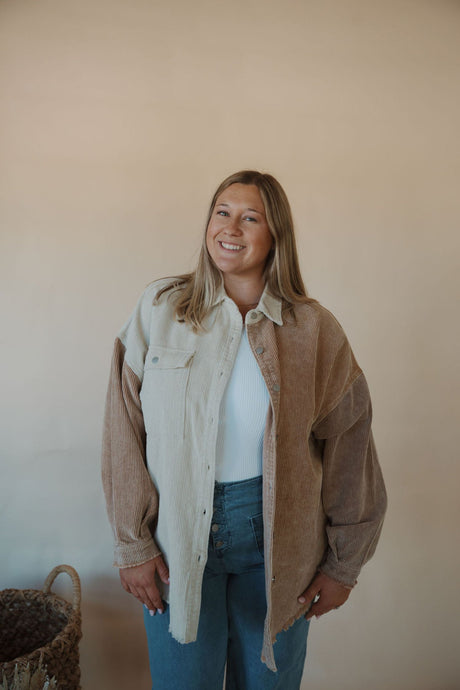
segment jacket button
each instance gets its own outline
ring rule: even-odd
[[[158,356],[154,356],[152,359],[152,363],[157,363],[159,361],[159,357]]]
[[[214,533],[218,531],[219,529],[219,525],[217,524],[213,524],[211,528],[212,532]]]
[[[255,351],[256,351],[256,353],[260,355],[261,354],[264,352],[264,348],[260,346],[258,347],[257,347]]]
[[[279,392],[280,390],[280,385],[278,384],[274,384],[273,387],[273,391],[275,392]]]
[[[258,318],[258,316],[257,312],[253,311],[254,312],[251,312],[250,317],[253,321],[254,320]]]

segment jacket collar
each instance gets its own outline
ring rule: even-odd
[[[254,311],[262,313],[273,322],[280,326],[283,326],[282,313],[282,301],[271,293],[268,289],[266,284],[258,304]],[[222,282],[217,291],[213,304],[215,306],[226,300],[232,301],[228,296],[224,288],[223,283]]]

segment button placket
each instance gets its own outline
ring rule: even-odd
[[[222,339],[217,349],[221,354],[219,360],[216,364],[216,373],[213,382],[213,395],[208,400],[208,418],[210,423],[206,446],[204,465],[206,480],[205,494],[209,496],[212,505],[214,485],[211,486],[213,473],[211,470],[214,465],[211,460],[214,456],[218,430],[216,410],[220,408],[220,403],[231,368],[235,359],[241,335],[242,321],[238,311],[230,323],[230,333]],[[206,536],[202,536],[206,541],[206,551],[209,540],[210,535],[215,549],[225,546],[225,537],[218,532],[222,528],[218,515],[214,514],[211,518],[206,530]]]
[[[201,586],[203,573],[207,560],[207,555],[211,537],[212,542],[218,540],[222,542],[222,548],[218,548],[217,552],[221,558],[227,545],[227,536],[222,533],[224,529],[218,516],[213,514],[214,476],[214,467],[215,445],[217,440],[218,416],[216,415],[236,353],[240,340],[243,323],[240,314],[237,309],[235,315],[231,316],[230,321],[223,319],[226,328],[216,329],[221,335],[218,341],[213,346],[213,353],[219,353],[215,366],[213,379],[210,386],[210,392],[205,409],[208,422],[212,418],[211,424],[208,423],[200,457],[203,476],[203,482],[198,500],[197,521],[197,528],[194,532],[193,546],[194,554],[194,562],[193,569],[196,575],[192,589],[192,598],[196,597]],[[212,529],[213,524],[217,524],[220,532],[214,533]]]

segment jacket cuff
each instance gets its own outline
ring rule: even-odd
[[[354,568],[346,567],[348,565],[338,562],[331,550],[329,551],[323,563],[319,566],[318,570],[341,584],[351,589],[357,584],[357,578],[360,571],[358,571]]]
[[[127,544],[119,544],[115,545],[114,556],[114,566],[120,568],[133,567],[144,563],[162,554],[162,553],[153,539],[146,541],[140,541]]]

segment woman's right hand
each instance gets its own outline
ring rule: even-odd
[[[164,605],[158,588],[155,581],[155,575],[157,572],[162,582],[169,585],[169,571],[161,555],[160,555],[140,565],[126,568],[120,568],[120,578],[123,588],[134,596],[147,607],[152,616],[158,611],[161,615],[164,610]]]

